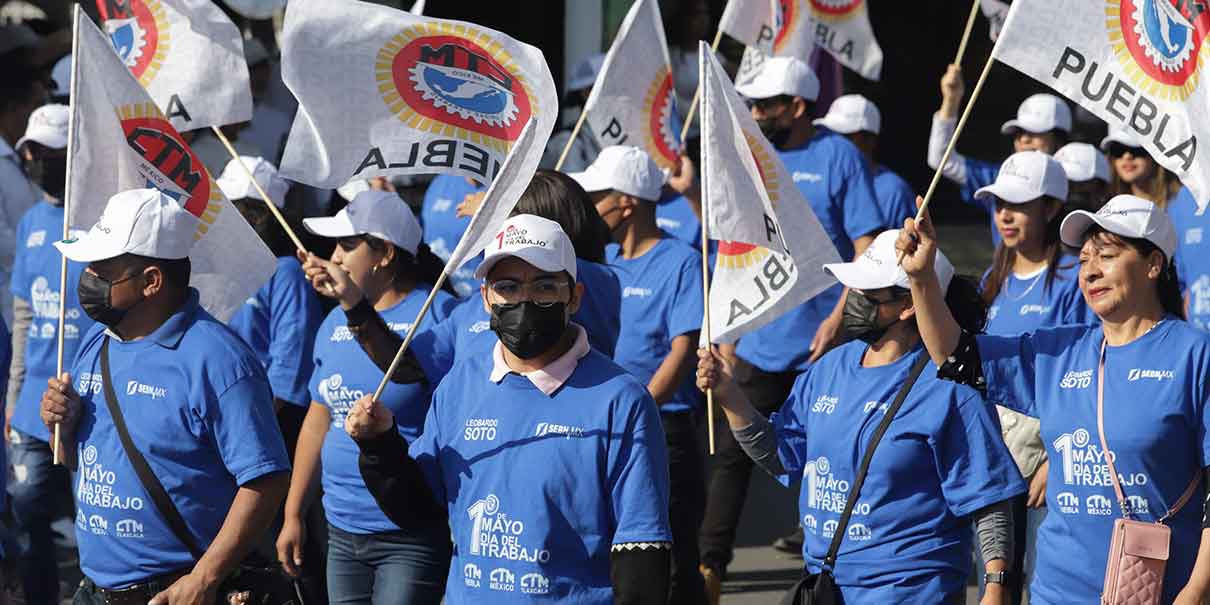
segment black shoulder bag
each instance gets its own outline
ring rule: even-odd
[[[842,602],[831,570],[834,568],[839,548],[842,542],[854,507],[857,501],[875,450],[917,379],[930,359],[927,351],[922,351],[910,370],[894,401],[873,434],[865,452],[861,463],[819,574],[807,574],[787,592],[780,605],[838,605]]]
[[[124,451],[156,509],[180,542],[188,549],[195,561],[200,559],[204,553],[192,536],[185,521],[172,501],[169,495],[141,453],[133,443],[112,384],[108,352],[111,338],[106,337],[101,348],[100,360],[106,404]],[[230,578],[223,582],[218,591],[220,603],[227,603],[233,594],[242,603],[261,605],[302,605],[301,593],[294,581],[286,576],[277,565],[255,560],[250,556]]]

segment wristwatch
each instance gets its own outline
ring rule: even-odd
[[[1007,584],[1009,577],[1009,571],[1000,571],[998,572],[986,572],[984,575],[984,583],[987,584],[994,583],[1003,585]]]

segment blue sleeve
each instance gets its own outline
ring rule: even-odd
[[[890,224],[885,216],[874,192],[871,174],[859,152],[854,148],[845,161],[835,169],[841,171],[836,182],[840,182],[841,190],[833,193],[842,205],[845,231],[851,241],[855,241],[859,238],[886,229]]]
[[[944,498],[951,513],[959,517],[968,515],[986,506],[1008,499],[1025,492],[1025,485],[1001,435],[998,424],[991,416],[991,409],[974,393],[959,401],[950,408],[937,433],[930,440]]]
[[[444,319],[438,322],[429,329],[417,334],[413,341],[418,353],[417,358],[431,384],[437,385],[453,366],[456,350],[457,334],[463,314],[455,298],[455,303]]]
[[[986,201],[978,201],[974,199],[974,195],[977,190],[993,183],[999,171],[999,165],[981,160],[965,157],[966,181],[961,187],[961,197],[966,203],[982,207],[990,214],[994,211],[994,202]]]
[[[1036,417],[1035,405],[1035,362],[1037,354],[1033,342],[1033,332],[1020,335],[1008,336],[981,335],[977,337],[978,346],[987,387],[987,400],[991,403],[999,404],[1026,415]]]
[[[665,438],[656,404],[647,391],[636,383],[632,389],[620,397],[632,397],[631,401],[621,403],[630,409],[622,410],[624,426],[614,427],[620,431],[610,435],[608,450],[608,486],[615,529],[612,544],[639,542],[671,542],[669,515],[670,482],[668,472],[668,457]]]
[[[669,337],[673,338],[701,330],[704,314],[704,307],[702,277],[700,267],[694,264],[701,262],[700,255],[692,254],[690,260],[685,262],[681,267],[673,296],[669,320]]]
[[[261,376],[253,374],[240,379],[230,386],[213,402],[209,402],[204,414],[207,429],[229,473],[242,485],[270,473],[289,471],[290,467],[284,442],[273,409],[272,398],[267,381]]]
[[[776,432],[778,447],[778,455],[786,474],[776,477],[783,485],[788,486],[801,474],[807,461],[807,414],[808,408],[806,402],[809,396],[811,370],[809,369],[797,377],[787,399],[778,411],[771,415],[770,420]]]
[[[883,202],[888,221],[888,228],[893,229],[901,228],[907,218],[914,217],[916,212],[916,194],[907,183],[899,178],[895,178],[892,186],[885,188],[885,196]]]
[[[10,291],[12,295],[23,299],[29,302],[31,298],[29,280],[26,276],[26,258],[29,249],[26,245],[28,238],[30,213],[28,211],[20,221],[16,232],[14,262],[10,278]],[[43,245],[52,245],[49,241]],[[58,284],[52,286],[57,290]]]
[[[448,318],[452,312],[458,305],[459,299],[444,291],[439,291],[435,298],[432,311],[433,311],[432,324],[441,322]]]
[[[277,398],[299,405],[306,405],[308,381],[312,372],[312,353],[315,337],[320,321],[320,308],[311,288],[301,273],[288,273],[286,279],[277,280],[271,290],[269,332],[269,364],[267,371],[270,387]]]

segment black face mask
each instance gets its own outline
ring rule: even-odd
[[[859,339],[869,344],[876,342],[884,335],[890,326],[879,326],[877,322],[878,310],[882,303],[878,303],[855,291],[850,290],[847,295],[842,313],[841,333],[844,340]]]
[[[130,309],[122,309],[114,308],[111,303],[111,288],[136,276],[133,275],[111,282],[87,271],[83,271],[78,286],[78,299],[85,314],[95,321],[112,328],[121,322]]]
[[[490,327],[497,335],[503,346],[519,358],[528,360],[541,355],[555,345],[565,332],[567,325],[567,321],[565,313],[566,303],[557,303],[546,307],[542,307],[531,301],[512,304],[491,304],[491,314]]]
[[[38,162],[40,175],[38,181],[42,189],[49,195],[60,200],[64,197],[67,160],[65,156],[61,157],[44,159]]]
[[[789,138],[791,133],[791,127],[781,128],[777,127],[777,118],[764,118],[757,121],[757,125],[761,131],[775,148],[781,149]]]

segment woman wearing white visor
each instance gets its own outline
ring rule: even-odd
[[[731,365],[715,352],[699,350],[698,386],[713,389],[737,440],[754,462],[786,484],[802,475],[799,510],[805,531],[804,554],[806,573],[817,574],[828,568],[845,604],[963,603],[970,566],[971,524],[977,526],[986,568],[994,584],[983,603],[1006,603],[1003,584],[1011,552],[1011,520],[1007,502],[1026,490],[985,403],[974,389],[938,379],[917,332],[913,298],[908,292],[908,276],[895,264],[897,229],[880,234],[866,251],[853,262],[825,265],[825,269],[850,289],[844,310],[844,333],[853,340],[827,353],[798,378],[781,410],[766,421],[735,383]],[[936,255],[934,263],[948,294],[945,303],[970,331],[981,330],[985,310],[972,283],[953,277],[953,268],[943,255]]]
[[[1210,337],[1184,322],[1171,256],[1177,244],[1172,224],[1162,209],[1136,196],[1118,195],[1096,213],[1075,211],[1062,222],[1062,241],[1080,249],[1079,287],[1101,324],[1045,328],[1022,336],[976,336],[956,322],[945,303],[932,260],[937,248],[931,221],[908,221],[897,243],[909,280],[921,336],[943,377],[984,390],[988,400],[1040,419],[1050,465],[1047,495],[1048,515],[1040,527],[1037,572],[1031,583],[1031,602],[1046,605],[1101,602],[1115,518],[1122,516],[1171,527],[1170,544],[1153,545],[1167,554],[1160,603],[1201,604],[1210,583],[1210,541],[1202,527],[1199,485],[1210,459],[1206,403],[1210,395]]]

